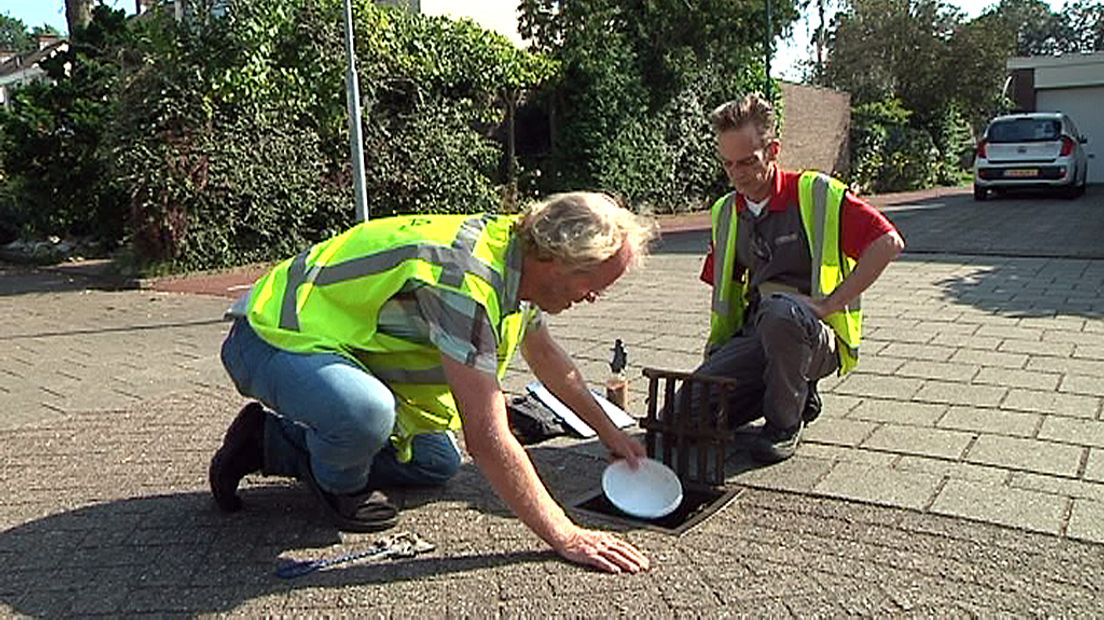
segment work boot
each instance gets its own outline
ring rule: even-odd
[[[795,454],[804,424],[801,420],[794,426],[785,429],[777,427],[768,421],[752,444],[751,453],[752,458],[758,462],[765,464],[776,463],[790,458]]]
[[[222,445],[213,456],[209,469],[209,484],[215,500],[220,509],[226,512],[234,512],[242,509],[242,503],[237,494],[238,485],[244,476],[260,471],[263,465],[263,443],[266,414],[261,403],[251,402],[241,409],[226,432]]]
[[[398,510],[383,492],[366,487],[360,491],[348,494],[336,494],[322,489],[314,476],[309,463],[309,457],[304,454],[299,465],[299,477],[310,489],[319,501],[327,515],[340,531],[358,533],[374,532],[393,528],[398,522]]]
[[[808,381],[808,390],[806,402],[802,414],[802,420],[807,427],[809,425],[820,416],[822,409],[822,402],[817,389],[817,381]]]

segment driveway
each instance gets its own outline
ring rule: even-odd
[[[1044,194],[1021,193],[992,198],[983,202],[974,201],[970,189],[947,193],[921,192],[877,197],[873,199],[904,233],[910,253],[931,253],[1035,257],[1104,258],[1104,185],[1094,185],[1080,198],[1069,200]]]

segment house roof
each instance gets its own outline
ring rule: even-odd
[[[68,41],[63,38],[43,48],[24,55],[17,55],[12,57],[0,64],[0,78],[19,73],[37,65],[42,61],[68,49]]]

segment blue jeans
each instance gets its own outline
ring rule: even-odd
[[[303,354],[286,351],[272,346],[259,337],[244,317],[235,321],[222,347],[221,356],[223,364],[241,394],[258,400],[275,414],[266,417],[264,445],[264,474],[298,476],[304,455],[308,457],[314,477],[323,489],[338,494],[357,492],[365,488],[438,485],[450,479],[459,470],[460,454],[451,433],[424,434],[414,437],[412,461],[400,463],[389,439],[395,423],[395,399],[389,388],[351,360],[334,353]]]

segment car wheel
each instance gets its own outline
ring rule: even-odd
[[[973,195],[975,201],[983,201],[987,200],[988,196],[988,190],[975,184],[973,188]]]

